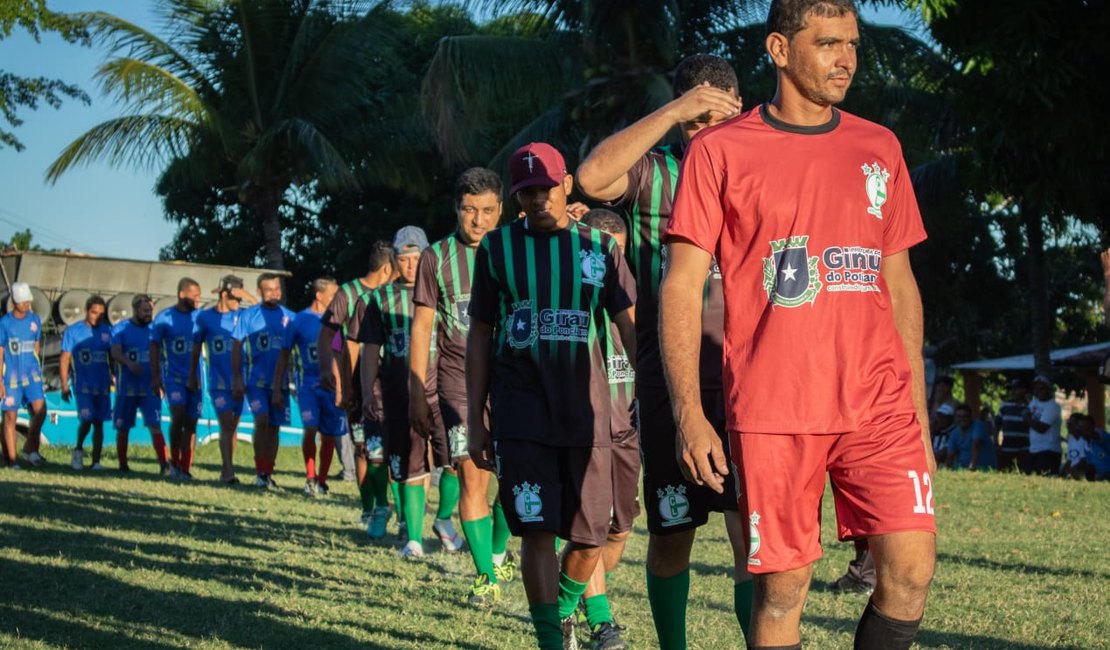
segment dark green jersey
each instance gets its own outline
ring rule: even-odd
[[[455,233],[426,248],[420,256],[414,293],[414,304],[433,309],[436,313],[435,338],[438,347],[437,384],[440,394],[465,395],[465,366],[466,340],[469,328],[468,310],[471,294],[471,280],[477,248],[465,245]]]
[[[611,318],[635,305],[635,284],[612,239],[605,233],[576,222],[557,232],[529,232],[523,218],[487,234],[479,247],[475,264],[469,315],[494,329],[490,379],[490,399],[494,440],[530,440],[553,446],[609,446],[610,440],[612,398],[607,365]]]
[[[638,296],[636,308],[638,382],[659,387],[665,386],[658,337],[658,305],[660,284],[666,263],[663,233],[669,220],[678,181],[683,152],[680,146],[667,145],[654,148],[642,157],[628,172],[628,188],[618,204],[625,208],[629,224],[629,239],[625,254],[636,278]],[[703,306],[703,331],[700,375],[702,388],[721,388],[724,305],[720,272],[715,259],[706,282]]]
[[[380,346],[381,361],[379,372],[386,409],[403,408],[407,414],[408,404],[409,365],[412,319],[414,307],[413,300],[413,287],[395,281],[369,293],[365,300],[364,312],[356,327],[353,323],[349,335],[360,343]],[[435,338],[433,335],[429,367],[426,377],[426,387],[430,392],[434,390],[436,380],[435,363]],[[403,404],[391,403],[403,399]]]

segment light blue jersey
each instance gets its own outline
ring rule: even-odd
[[[40,362],[35,350],[36,344],[40,339],[42,327],[40,318],[32,312],[27,312],[23,318],[17,318],[13,313],[9,313],[0,318],[0,343],[4,350],[3,360],[4,364],[3,380],[6,388],[11,390],[30,385],[42,383],[42,372]]]
[[[270,308],[260,304],[241,311],[238,323],[234,332],[234,338],[243,342],[243,357],[247,386],[267,389],[271,388],[275,368],[285,341],[295,316],[292,311],[281,305]]]
[[[74,392],[80,395],[109,395],[111,390],[111,368],[109,364],[112,332],[110,326],[105,319],[94,327],[89,325],[87,321],[83,320],[66,328],[63,334],[61,351],[72,355],[75,371]]]
[[[136,325],[131,319],[116,325],[112,331],[112,345],[121,347],[124,357],[140,365],[142,371],[136,375],[124,364],[119,364],[117,376],[117,396],[148,396],[151,391],[150,345],[151,337],[151,326]]]
[[[197,311],[182,312],[176,306],[160,312],[154,319],[152,326],[151,340],[160,346],[160,362],[162,377],[167,384],[185,384],[189,378],[193,343],[195,336]]]
[[[232,387],[232,379],[231,352],[235,328],[242,312],[238,310],[221,313],[215,308],[201,310],[197,315],[194,342],[202,343],[206,346],[208,371],[208,391],[230,391]]]
[[[321,319],[322,315],[314,312],[307,307],[296,315],[282,346],[287,350],[295,350],[297,361],[296,385],[298,393],[302,393],[306,388],[311,389],[319,384],[319,367],[317,351],[317,340],[322,323]]]

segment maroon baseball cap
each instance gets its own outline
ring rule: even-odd
[[[561,184],[567,173],[566,166],[563,156],[551,145],[544,143],[531,143],[516,150],[511,156],[509,162],[510,182],[511,186],[510,195],[515,194],[522,189],[537,185],[547,187],[552,187]]]

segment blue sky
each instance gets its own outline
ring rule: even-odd
[[[97,67],[105,59],[103,48],[85,48],[66,43],[54,35],[44,35],[39,43],[19,30],[0,42],[0,58],[4,70],[19,75],[58,78],[81,87],[93,98],[90,106],[67,100],[58,111],[45,105],[18,113],[25,123],[14,131],[27,148],[19,153],[7,147],[0,150],[0,241],[7,241],[15,231],[31,228],[35,242],[48,248],[66,248],[95,255],[136,259],[157,259],[159,249],[171,241],[175,227],[164,220],[161,203],[153,190],[158,174],[154,169],[112,168],[102,162],[70,170],[53,186],[45,184],[43,173],[64,147],[93,125],[120,115],[120,109],[99,92],[92,79]],[[160,21],[156,0],[47,0],[51,9],[64,12],[104,10],[158,33]],[[896,9],[863,12],[868,19],[885,24],[909,24],[910,16]]]

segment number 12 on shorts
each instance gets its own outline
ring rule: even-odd
[[[915,493],[916,503],[912,511],[916,514],[925,514],[934,515],[933,498],[933,490],[931,478],[928,472],[923,473],[920,478],[917,471],[913,470],[908,470],[908,477],[913,481]],[[922,483],[928,490],[923,499],[922,488]]]

